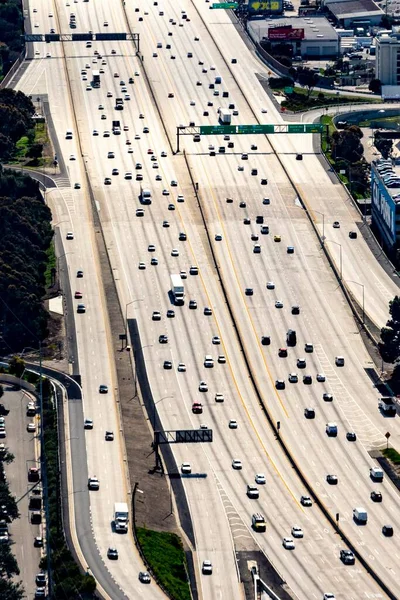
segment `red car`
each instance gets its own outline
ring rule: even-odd
[[[75,299],[82,299],[83,295],[82,292],[78,291],[76,291],[75,294]]]
[[[203,410],[202,405],[203,404],[195,402],[192,406],[192,412],[195,414],[202,414]]]

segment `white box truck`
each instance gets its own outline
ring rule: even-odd
[[[128,531],[129,513],[128,507],[127,503],[114,503],[114,519],[115,531],[125,533]]]
[[[184,286],[180,274],[171,274],[171,291],[174,301],[175,305],[184,305]]]
[[[353,509],[353,515],[354,521],[360,524],[366,524],[368,520],[368,517],[366,509],[362,507],[357,507]]]
[[[230,125],[231,123],[231,114],[230,110],[222,108],[220,108],[219,111],[219,119],[222,125]]]

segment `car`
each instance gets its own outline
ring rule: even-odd
[[[116,549],[117,548],[109,547],[107,551],[107,557],[111,560],[117,560],[118,558],[118,550]]]
[[[309,385],[312,384],[312,376],[307,374],[303,376],[303,384]]]
[[[114,176],[119,175],[119,170],[117,168],[113,168],[115,169],[112,169],[112,175]]]
[[[168,336],[165,334],[161,334],[159,337],[159,342],[160,344],[164,344],[168,343]]]
[[[355,442],[357,438],[356,433],[351,431],[346,433],[346,438],[348,441]]]
[[[185,363],[181,362],[179,363],[177,368],[178,372],[186,372],[186,367]]]
[[[252,235],[251,233],[251,240],[253,241],[257,241],[259,240],[259,236],[258,235],[253,233]]]
[[[187,236],[185,232],[180,232],[178,237],[179,241],[185,241],[187,240]]]
[[[247,486],[246,493],[249,498],[254,499],[258,499],[259,497],[259,490],[255,485],[249,484]]]
[[[86,308],[84,304],[83,303],[79,303],[77,306],[77,313],[80,314],[84,314],[86,312]]]
[[[325,382],[326,380],[325,374],[321,373],[317,373],[316,378],[317,382]]]
[[[140,134],[136,133],[134,137],[135,140],[139,140],[141,139]]]
[[[166,151],[162,151],[161,153],[161,157],[167,157],[167,155]]]
[[[287,348],[279,348],[278,352],[278,356],[281,357],[287,357],[288,355],[288,353]]]
[[[336,356],[335,359],[335,365],[338,367],[343,367],[345,363],[345,361],[344,357],[340,356]]]
[[[160,181],[162,180],[162,176],[159,174],[157,174],[155,178],[156,181]]]
[[[340,549],[340,558],[343,563],[347,565],[354,565],[355,563],[355,557],[352,551],[346,549],[342,549],[341,551]]]
[[[149,132],[149,129],[146,125],[143,129],[143,133],[146,134],[150,133]]]
[[[333,228],[340,228],[340,222],[338,221],[334,221],[333,224]]]
[[[165,189],[162,190],[162,195],[167,196],[169,195],[169,190]]]
[[[258,473],[256,474],[255,475],[255,482],[260,485],[262,485],[266,484],[266,478],[264,474],[262,473]]]
[[[304,358],[298,358],[297,361],[297,368],[305,368],[306,366],[306,359]]]
[[[99,387],[99,392],[100,394],[104,394],[108,393],[108,386],[104,384],[101,384]]]
[[[283,540],[282,544],[284,548],[289,550],[293,550],[295,549],[295,545],[293,540],[292,538],[284,537]]]
[[[332,402],[333,400],[333,395],[330,393],[325,392],[322,397],[324,401],[328,402]]]
[[[285,381],[282,379],[277,379],[275,382],[275,387],[277,390],[281,390],[285,389]]]
[[[129,171],[125,173],[124,178],[127,180],[131,180],[132,178],[132,172]]]
[[[67,240],[72,240],[74,239],[74,235],[73,232],[67,232],[66,237]]]
[[[78,270],[77,273],[77,278],[83,278],[84,272],[83,274],[83,270]]]
[[[215,241],[222,241],[223,237],[222,239],[222,234],[215,234]]]
[[[91,490],[99,490],[100,485],[97,477],[90,477],[88,480],[88,489]]]
[[[112,181],[111,182],[111,178],[106,177],[104,180],[104,185],[111,185]]]
[[[261,344],[264,345],[270,345],[271,341],[270,336],[267,336],[265,335],[261,337]]]
[[[35,422],[31,422],[27,424],[27,432],[32,432],[32,433],[36,431],[36,426]]]
[[[224,402],[224,395],[221,393],[216,393],[215,396],[215,401],[218,402]]]
[[[175,316],[175,311],[173,309],[169,309],[166,314],[167,318],[174,318]]]
[[[281,242],[281,235],[274,235],[274,242]]]
[[[107,131],[107,130],[103,132],[103,137],[110,137],[110,131]]]
[[[44,573],[38,573],[35,578],[35,582],[37,586],[38,587],[42,588],[46,586],[47,581],[46,574]]]
[[[357,232],[355,231],[349,231],[349,238],[352,239],[356,239],[357,237]]]
[[[292,527],[291,534],[294,538],[298,538],[299,539],[304,537],[303,529],[296,525]]]
[[[185,474],[189,473],[190,475],[191,471],[191,465],[189,462],[185,462],[181,464],[181,473]]]
[[[265,205],[269,205],[270,203],[270,199],[266,197],[264,197],[262,202],[264,206]]]
[[[275,307],[281,309],[279,308],[283,308],[283,302],[278,300],[275,303]]]
[[[236,429],[238,428],[238,424],[236,420],[234,419],[230,419],[228,425],[229,429]]]
[[[161,321],[161,312],[159,311],[153,311],[152,316],[152,320],[155,321]]]
[[[163,364],[163,368],[166,370],[171,370],[173,366],[172,363],[173,362],[169,360],[165,360]]]
[[[315,417],[315,409],[313,408],[305,408],[304,411],[304,415],[306,419],[314,419]]]
[[[139,581],[142,583],[150,583],[151,581],[151,580],[150,576],[148,572],[139,572]]]
[[[42,548],[44,545],[44,541],[42,537],[41,536],[37,536],[35,537],[34,538],[34,547],[38,548]]]
[[[336,600],[336,598],[334,594],[329,592],[325,592],[323,596],[323,600]]]
[[[212,344],[214,345],[218,345],[222,342],[221,341],[219,336],[213,336],[212,339]]]
[[[148,247],[148,252],[155,252],[156,248],[154,244],[149,244]]]
[[[181,270],[180,273],[181,279],[187,279],[187,272],[185,270]]]
[[[222,364],[226,364],[226,357],[223,355],[219,355],[217,361],[218,363]]]
[[[144,215],[144,210],[143,208],[140,208],[136,209],[136,216],[139,217],[143,217]]]
[[[200,392],[206,392],[208,391],[208,387],[207,383],[203,380],[201,380],[198,388]]]
[[[242,468],[242,462],[238,459],[233,459],[232,462],[232,468],[235,470],[241,470]]]
[[[394,533],[393,527],[390,525],[384,525],[382,528],[382,534],[386,537],[392,537]]]
[[[113,441],[114,439],[114,435],[113,431],[111,431],[107,430],[105,433],[105,440],[108,441]]]
[[[302,495],[300,499],[300,502],[302,506],[307,507],[311,507],[312,505],[312,501],[310,497],[308,496]]]
[[[288,380],[291,383],[297,383],[298,381],[298,377],[297,373],[289,373]]]
[[[94,424],[92,419],[86,418],[84,422],[84,429],[93,429]]]
[[[204,560],[202,566],[202,573],[206,575],[211,575],[213,569],[211,561],[207,560]]]
[[[197,301],[194,300],[190,300],[189,303],[189,309],[197,309]]]
[[[239,203],[239,207],[242,208],[246,208],[247,206],[246,202],[244,201],[240,201]]]
[[[382,493],[379,491],[373,490],[370,495],[372,501],[375,502],[382,502]]]
[[[294,246],[287,246],[287,254],[294,254],[295,250]]]
[[[168,210],[173,211],[175,210],[175,205],[173,203],[169,203],[168,206]]]
[[[119,76],[118,72],[115,72],[113,76],[115,77],[113,78],[119,78]]]
[[[331,485],[337,485],[338,483],[338,478],[336,475],[332,474],[328,474],[326,478],[327,483],[328,483]]]
[[[262,184],[260,185],[267,185],[268,183],[268,182],[267,178],[262,178],[260,183]]]
[[[270,281],[268,283],[267,281],[266,287],[268,290],[272,290],[275,289],[275,285],[274,282]]]
[[[253,293],[253,288],[245,288],[245,295],[248,296],[252,296],[254,292]]]

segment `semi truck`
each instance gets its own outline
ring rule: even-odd
[[[129,513],[128,507],[127,503],[121,503],[119,502],[114,504],[114,519],[115,531],[125,533],[128,531]]]
[[[120,135],[121,133],[120,121],[118,120],[113,120],[112,123],[112,131],[114,135]]]
[[[231,123],[231,113],[228,109],[220,108],[219,111],[219,119],[222,125],[230,125]]]
[[[174,301],[175,305],[184,305],[184,286],[180,274],[171,274],[171,291]]]

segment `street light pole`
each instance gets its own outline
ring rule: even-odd
[[[171,395],[168,395],[163,397],[157,401],[153,403],[153,415],[152,424],[153,432],[155,432],[155,428],[156,412],[156,405],[162,401],[168,398],[172,398],[175,396]]]

